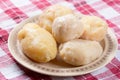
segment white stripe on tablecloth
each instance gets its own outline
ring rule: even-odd
[[[17,0],[11,0],[11,2],[17,7],[19,7],[30,4],[32,3],[28,0],[19,0],[21,1]]]
[[[108,70],[106,67],[103,67],[93,72],[90,73],[93,75],[97,75],[104,72]]]
[[[101,10],[99,10],[97,11],[107,19],[110,19],[119,15],[120,14],[113,9],[114,8],[109,7]]]
[[[116,57],[120,62],[120,50],[117,50],[115,58]]]
[[[35,16],[35,15],[39,15],[43,12],[39,10],[31,12],[29,12],[25,13],[30,17]]]
[[[72,5],[74,4],[69,3],[65,1],[63,2],[57,3],[62,5],[68,7],[72,9],[74,9],[76,8]]]
[[[0,7],[0,13],[4,12],[3,11]]]
[[[6,54],[0,47],[0,57],[6,55]],[[0,34],[0,36],[1,36],[1,35]]]
[[[101,1],[99,0],[87,0],[85,1],[89,4],[92,4],[98,1]]]
[[[4,68],[0,68],[0,71],[6,78],[7,79],[15,78],[16,77],[23,74],[24,72],[21,70],[20,69],[16,64],[12,64]]]
[[[13,25],[17,23],[13,20],[11,19],[7,19],[9,20],[6,20],[2,22],[0,22],[0,27],[4,29],[8,28],[6,29],[11,28],[13,27],[10,25]]]

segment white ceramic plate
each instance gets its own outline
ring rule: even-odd
[[[8,46],[12,56],[13,56],[15,60],[25,67],[33,71],[44,74],[48,75],[57,76],[73,76],[80,75],[84,74],[89,73],[98,69],[104,66],[110,62],[114,57],[115,56],[115,52],[117,49],[117,40],[113,32],[109,29],[108,28],[108,33],[107,33],[105,38],[104,39],[101,43],[102,47],[103,45],[104,50],[103,54],[98,59],[91,63],[84,66],[75,67],[65,63],[56,59],[51,61],[47,63],[36,63],[27,58],[22,51],[19,45],[19,43],[17,39],[17,34],[21,28],[22,28],[24,24],[31,22],[35,22],[35,24],[38,20],[38,16],[33,16],[35,17],[29,18],[27,19],[17,25],[11,32],[9,36],[8,42]]]

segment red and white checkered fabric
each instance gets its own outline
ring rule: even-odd
[[[0,80],[99,80],[120,80],[120,0],[65,0],[67,1],[61,0],[0,0]],[[117,52],[115,58],[108,64],[104,67],[98,70],[88,74],[79,76],[63,77],[56,77],[48,76],[36,73],[29,70],[23,67],[16,62],[11,55],[8,49],[7,44],[9,33],[13,27],[15,27],[16,24],[27,18],[41,13],[43,9],[51,5],[55,4],[57,3],[61,4],[67,6],[68,6],[74,9],[74,10],[78,10],[81,13],[89,15],[95,15],[100,17],[106,20],[109,25],[109,27],[113,29],[115,32],[116,37],[117,35],[118,43],[119,43]]]

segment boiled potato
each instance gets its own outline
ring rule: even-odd
[[[84,25],[85,30],[82,36],[83,39],[92,40],[100,41],[104,39],[105,35],[106,35],[108,26],[106,22],[100,18],[96,16],[90,16],[84,15],[81,20],[81,21]]]
[[[82,23],[81,22],[81,15],[75,14],[69,14],[61,17],[57,17],[54,21],[52,27],[52,33],[58,43],[62,43],[70,40],[76,39],[81,37],[84,31],[84,27]]]
[[[78,66],[88,64],[92,62],[98,58],[99,57],[100,57],[103,51],[103,49],[99,43],[100,42],[87,40],[78,39],[74,39],[76,40],[72,40],[67,42],[60,45],[59,50],[59,57],[64,61],[69,64],[76,66]]]
[[[39,25],[44,28],[51,33],[52,31],[52,24],[55,18],[58,17],[68,14],[72,13],[73,11],[69,8],[68,7],[56,4],[56,5],[51,6],[44,10],[42,14],[40,14],[39,21]]]
[[[57,46],[56,42],[51,34],[47,31],[36,24],[34,23],[29,23],[25,25],[24,25],[22,29],[18,32],[18,39],[21,45],[23,51],[25,55],[34,61],[39,62],[47,62],[55,58],[57,53]]]

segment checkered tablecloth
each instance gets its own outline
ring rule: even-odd
[[[120,0],[65,0],[67,1],[63,0],[0,0],[0,80],[120,80]],[[91,73],[79,76],[63,77],[58,77],[48,76],[36,73],[29,70],[25,68],[16,62],[9,52],[7,44],[9,34],[12,29],[19,23],[25,19],[32,16],[37,15],[41,13],[43,9],[51,5],[55,4],[57,3],[70,7],[75,10],[77,10],[81,13],[89,15],[95,15],[100,17],[106,20],[110,28],[112,28],[115,32],[116,37],[117,35],[118,43],[118,50],[117,50],[115,58],[108,64],[104,67],[98,70]]]

